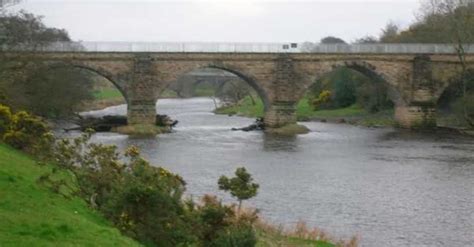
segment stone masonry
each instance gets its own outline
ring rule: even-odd
[[[369,76],[381,77],[389,88],[389,95],[395,106],[395,117],[401,127],[427,127],[435,125],[435,104],[442,93],[449,85],[450,81],[459,74],[460,68],[456,54],[426,54],[422,55],[410,54],[337,54],[305,53],[280,54],[276,53],[169,53],[121,52],[85,53],[77,52],[47,52],[43,53],[31,53],[9,54],[13,59],[17,58],[40,61],[53,66],[67,66],[84,68],[107,78],[121,91],[128,103],[128,119],[130,124],[153,124],[156,110],[155,103],[161,92],[179,77],[200,68],[217,68],[235,74],[255,89],[263,100],[265,107],[265,123],[271,127],[279,127],[296,122],[295,108],[297,103],[308,89],[316,80],[340,66],[349,67]],[[474,54],[467,57],[470,68],[474,68]]]

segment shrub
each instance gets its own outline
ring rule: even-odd
[[[151,166],[148,161],[141,157],[138,148],[131,146],[122,156],[117,150],[117,146],[89,143],[93,131],[87,131],[77,138],[69,139],[55,140],[44,121],[23,111],[17,113],[12,116],[8,107],[0,107],[1,126],[5,131],[4,140],[14,147],[32,152],[43,161],[50,161],[62,168],[74,172],[79,189],[71,191],[81,196],[93,207],[97,209],[125,234],[134,238],[148,246],[254,246],[257,241],[253,226],[257,218],[256,213],[244,214],[235,213],[235,205],[224,205],[215,197],[205,196],[201,205],[195,205],[192,200],[183,201],[182,197],[185,190],[185,182],[181,177],[163,168]],[[258,187],[243,167],[236,170],[237,177],[229,179],[225,185],[240,202],[256,195]],[[63,181],[49,181],[50,174],[45,174],[37,180],[51,186],[56,192],[61,193],[60,187],[64,185]]]
[[[183,201],[183,196],[185,189],[185,183],[181,177],[163,168],[151,166],[148,161],[142,158],[139,151],[135,146],[127,149],[123,156],[117,152],[117,147],[100,144],[89,143],[92,132],[87,132],[73,140],[60,140],[53,146],[54,161],[60,163],[62,167],[72,170],[76,175],[80,189],[79,193],[94,207],[98,209],[108,219],[125,234],[134,238],[148,246],[254,246],[256,241],[253,225],[257,218],[256,213],[250,214],[236,214],[235,205],[225,205],[214,196],[205,196],[200,204],[196,204],[191,200]],[[254,196],[258,185],[251,183],[252,178],[242,167],[237,173],[244,184],[236,183],[238,190],[233,189],[242,199]]]
[[[148,162],[136,155],[131,157],[130,163],[117,188],[113,190],[108,201],[102,208],[106,215],[118,226],[125,232],[145,243],[153,243],[159,246],[175,246],[179,244],[187,244],[197,241],[187,223],[183,203],[181,200],[185,186],[184,181],[179,177],[162,168],[150,166]]]
[[[468,93],[465,97],[461,97],[457,99],[452,103],[452,107],[455,114],[458,119],[462,122],[466,122],[466,119],[474,119],[474,93]]]
[[[48,141],[45,139],[51,139],[50,131],[46,123],[40,118],[23,111],[15,113],[11,118],[10,126],[5,134],[4,133],[3,139],[5,142],[15,148],[23,150],[30,152],[35,152],[35,150],[42,149],[39,145],[45,145]]]
[[[209,246],[218,247],[244,247],[255,246],[257,242],[257,238],[255,232],[255,231],[251,225],[245,225],[239,226],[231,226],[217,233],[216,239],[211,242]]]
[[[387,86],[381,81],[368,81],[361,83],[358,87],[356,91],[357,97],[357,103],[364,108],[367,112],[374,113],[378,112],[382,110],[392,108],[394,104],[390,100],[388,96],[387,90]]]
[[[253,179],[251,175],[246,171],[247,170],[243,167],[236,169],[235,174],[236,176],[232,178],[228,178],[225,176],[221,176],[218,181],[219,188],[220,190],[229,191],[233,197],[236,197],[239,203],[239,211],[243,201],[251,198],[257,195],[257,193],[259,186],[257,183],[253,183]]]
[[[0,104],[0,139],[4,137],[2,136],[9,130],[12,119],[12,115],[9,107]]]
[[[324,105],[328,103],[331,99],[331,92],[328,90],[324,90],[319,94],[317,98],[313,99],[311,102],[313,109],[313,110],[317,110]]]
[[[201,205],[198,205],[196,209],[196,216],[200,224],[200,231],[199,235],[203,242],[209,244],[217,237],[217,233],[221,230],[227,227],[231,224],[231,219],[235,217],[234,210],[230,207],[222,204],[215,196],[205,195],[201,201]]]
[[[354,80],[354,76],[353,72],[349,69],[345,68],[340,68],[335,71],[333,76],[331,79],[332,95],[332,99],[334,107],[339,108],[343,108],[351,105],[355,103],[356,99],[356,84],[358,83]]]
[[[140,157],[140,151],[135,147],[131,147],[126,150],[124,157],[122,157],[115,146],[89,143],[92,132],[86,132],[81,136],[72,140],[59,140],[55,146],[54,160],[75,173],[80,187],[80,193],[91,205],[99,210],[123,232],[147,245],[160,246],[176,246],[180,244],[188,245],[197,241],[198,239],[192,230],[192,225],[188,224],[190,220],[182,199],[185,188],[185,184],[182,178],[170,172],[163,168],[151,166],[147,161]]]
[[[247,212],[243,213],[236,212],[235,205],[224,205],[216,196],[206,195],[202,199],[201,204],[195,208],[195,215],[200,223],[199,228],[199,234],[202,246],[254,246],[256,243],[256,236],[253,226],[257,219],[257,211],[251,210]]]

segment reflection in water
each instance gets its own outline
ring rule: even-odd
[[[276,152],[297,152],[298,150],[298,140],[297,136],[292,135],[290,136],[284,136],[267,133],[263,133],[265,134],[262,134],[263,140],[263,150],[269,152],[273,151]]]
[[[278,223],[291,224],[303,218],[308,224],[317,226],[344,237],[360,234],[362,246],[471,246],[474,241],[474,139],[448,134],[415,133],[390,129],[373,129],[344,125],[321,123],[304,123],[313,131],[306,135],[291,137],[278,137],[257,132],[229,131],[233,127],[248,126],[254,119],[211,114],[214,105],[211,99],[199,98],[182,100],[159,100],[158,111],[180,121],[175,133],[164,135],[150,139],[131,139],[126,136],[110,133],[95,134],[94,140],[118,145],[121,149],[128,145],[137,145],[148,159],[182,175],[188,184],[188,193],[198,196],[207,193],[214,193],[228,200],[232,199],[218,191],[216,181],[221,174],[229,175],[239,166],[246,166],[261,186],[258,196],[249,202],[257,207],[267,219]],[[125,106],[119,106],[102,111],[125,114]]]

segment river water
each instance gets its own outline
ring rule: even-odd
[[[237,166],[245,166],[253,175],[260,186],[259,195],[245,204],[259,208],[265,218],[274,223],[291,225],[302,219],[309,225],[324,229],[336,236],[346,238],[358,234],[362,246],[474,246],[474,139],[450,134],[413,133],[389,128],[375,129],[339,124],[311,122],[303,124],[312,129],[309,134],[292,137],[281,137],[268,135],[261,132],[249,132],[231,131],[231,127],[243,127],[252,123],[253,119],[212,114],[214,102],[209,98],[165,99],[158,102],[158,111],[180,121],[173,133],[147,139],[135,139],[113,133],[97,133],[92,140],[116,145],[122,148],[135,144],[150,161],[181,175],[188,183],[188,194],[196,197],[208,193],[216,194],[230,201],[231,197],[217,190],[217,181],[220,175],[231,175]],[[95,115],[108,114],[125,114],[127,106],[121,105],[90,113]]]

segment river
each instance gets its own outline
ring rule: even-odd
[[[303,123],[312,131],[308,134],[292,137],[281,137],[268,135],[261,132],[249,132],[231,131],[231,127],[243,127],[252,123],[253,119],[213,114],[214,102],[209,98],[165,99],[158,102],[158,111],[180,121],[173,133],[161,135],[155,138],[137,139],[114,133],[97,133],[92,140],[116,145],[122,148],[135,144],[150,161],[181,175],[187,182],[188,193],[195,197],[208,193],[216,194],[228,201],[233,199],[217,190],[217,181],[220,175],[231,175],[237,166],[245,166],[261,186],[257,197],[245,203],[258,208],[266,219],[274,223],[291,225],[302,219],[309,225],[321,228],[336,236],[346,238],[358,234],[362,246],[474,246],[474,139],[450,134],[415,133],[387,128],[374,129],[349,125],[313,122]],[[87,114],[125,114],[127,106],[121,105]]]

